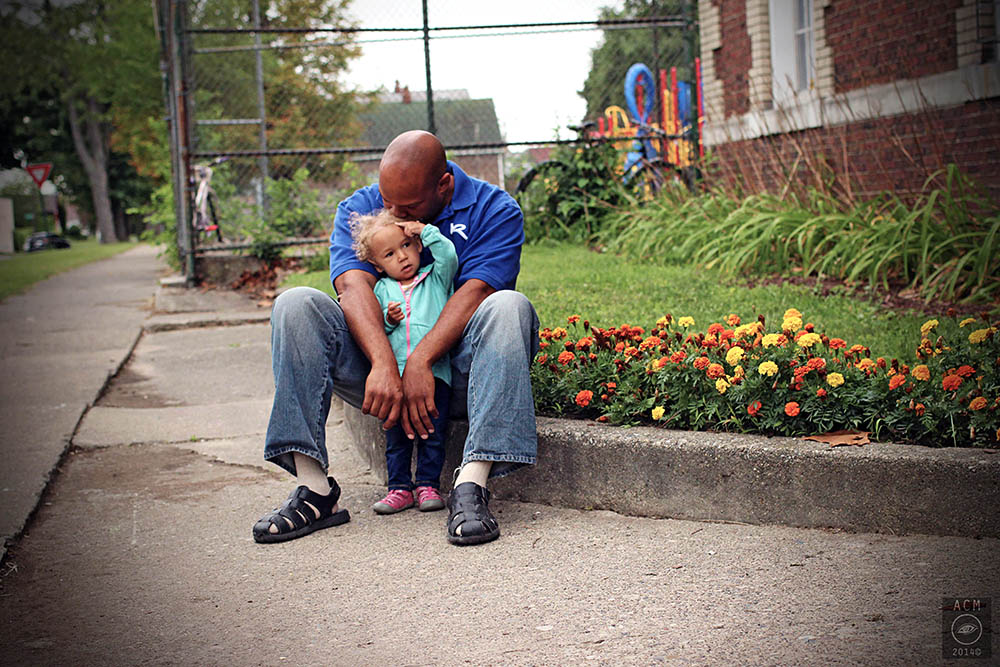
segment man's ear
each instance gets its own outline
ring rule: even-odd
[[[438,194],[443,197],[445,194],[449,192],[453,185],[454,177],[452,173],[446,171],[438,182],[437,189]]]

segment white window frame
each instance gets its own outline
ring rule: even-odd
[[[814,17],[812,0],[769,0],[769,10],[772,80],[772,94],[775,106],[787,106],[808,101],[815,97],[816,66],[815,62]]]

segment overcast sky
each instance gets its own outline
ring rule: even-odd
[[[536,28],[484,30],[465,33],[459,32],[432,33],[431,48],[432,87],[436,90],[466,88],[472,98],[493,98],[503,133],[509,142],[552,139],[555,127],[562,127],[562,137],[574,136],[565,130],[565,124],[580,121],[586,105],[576,91],[580,90],[589,70],[591,49],[599,45],[602,35],[601,30],[572,28],[570,32]],[[436,27],[584,21],[596,20],[602,6],[622,7],[622,0],[503,0],[499,1],[455,0],[428,0],[429,26]],[[426,89],[423,43],[419,33],[360,33],[363,56],[353,64],[346,81],[368,90],[380,86],[392,91],[396,79],[412,91]],[[363,27],[422,27],[421,0],[355,0],[350,11]],[[517,34],[533,30],[537,34]]]

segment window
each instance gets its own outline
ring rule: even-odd
[[[773,98],[776,105],[807,96],[814,87],[815,71],[815,60],[814,56],[812,0],[769,0],[769,9],[771,41],[772,87]]]

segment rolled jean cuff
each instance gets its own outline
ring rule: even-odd
[[[273,463],[293,475],[297,475],[293,457],[293,453],[299,453],[314,459],[321,465],[322,469],[326,472],[328,468],[328,464],[316,456],[316,452],[302,447],[294,446],[286,446],[277,448],[270,448],[266,451],[264,456],[265,460]]]
[[[488,478],[491,479],[498,479],[506,476],[514,472],[519,469],[536,463],[536,457],[519,455],[471,454],[460,464],[463,466],[467,463],[477,461],[488,461],[493,463]]]

